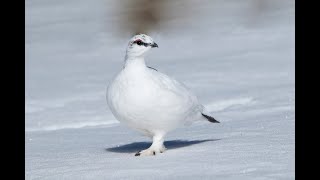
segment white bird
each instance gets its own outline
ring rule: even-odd
[[[153,155],[164,152],[166,149],[164,145],[164,137],[169,131],[186,124],[190,124],[194,121],[199,120],[207,120],[214,123],[219,123],[206,110],[204,106],[199,103],[197,97],[193,95],[185,85],[178,81],[165,75],[150,67],[146,66],[144,56],[150,49],[158,46],[151,37],[144,34],[138,34],[131,39],[126,50],[125,63],[123,68],[108,86],[107,93],[107,102],[113,114],[121,123],[125,123],[130,127],[139,131],[153,139],[153,143],[149,148],[136,153],[135,156],[142,156]]]

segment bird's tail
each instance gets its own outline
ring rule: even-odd
[[[210,115],[209,111],[203,106],[202,107],[202,112],[201,113],[204,118],[207,118],[205,119],[212,123],[221,123],[218,121]]]
[[[214,118],[208,115],[201,113],[203,117],[204,116],[209,122],[214,123],[221,123],[218,121]]]

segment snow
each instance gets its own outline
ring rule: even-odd
[[[147,64],[185,83],[221,124],[198,122],[186,127],[182,127],[168,134],[165,143],[168,149],[165,153],[152,157],[135,157],[134,154],[150,145],[151,140],[119,123],[112,115],[106,103],[106,89],[109,82],[122,67],[126,45],[131,36],[125,34],[122,38],[111,28],[117,20],[114,8],[117,0],[99,0],[93,1],[77,0],[59,1],[28,0],[26,4],[26,135],[25,143],[26,157],[25,179],[218,179],[295,179],[295,162],[294,133],[295,125],[294,26],[294,1],[284,1],[264,0],[266,9],[259,9],[258,13],[250,10],[253,0],[239,1],[207,1],[197,4],[197,8],[201,10],[201,21],[195,21],[192,27],[179,29],[178,25],[171,30],[165,29],[151,32],[150,36],[160,45],[147,56]],[[184,25],[180,18],[168,22]]]

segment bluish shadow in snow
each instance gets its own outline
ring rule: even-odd
[[[122,145],[117,147],[107,148],[106,150],[111,152],[124,153],[133,153],[141,150],[146,149],[151,145],[151,142],[135,142],[130,144]],[[195,140],[191,141],[183,140],[179,140],[165,141],[164,144],[167,149],[173,149],[180,148],[193,145],[196,144],[212,141],[216,141],[221,139],[207,139],[205,140]]]

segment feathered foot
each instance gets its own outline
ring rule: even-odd
[[[160,153],[163,153],[166,149],[163,143],[164,141],[163,137],[165,136],[162,135],[157,135],[153,137],[153,142],[151,146],[147,149],[140,151],[135,154],[135,156],[153,156]]]

